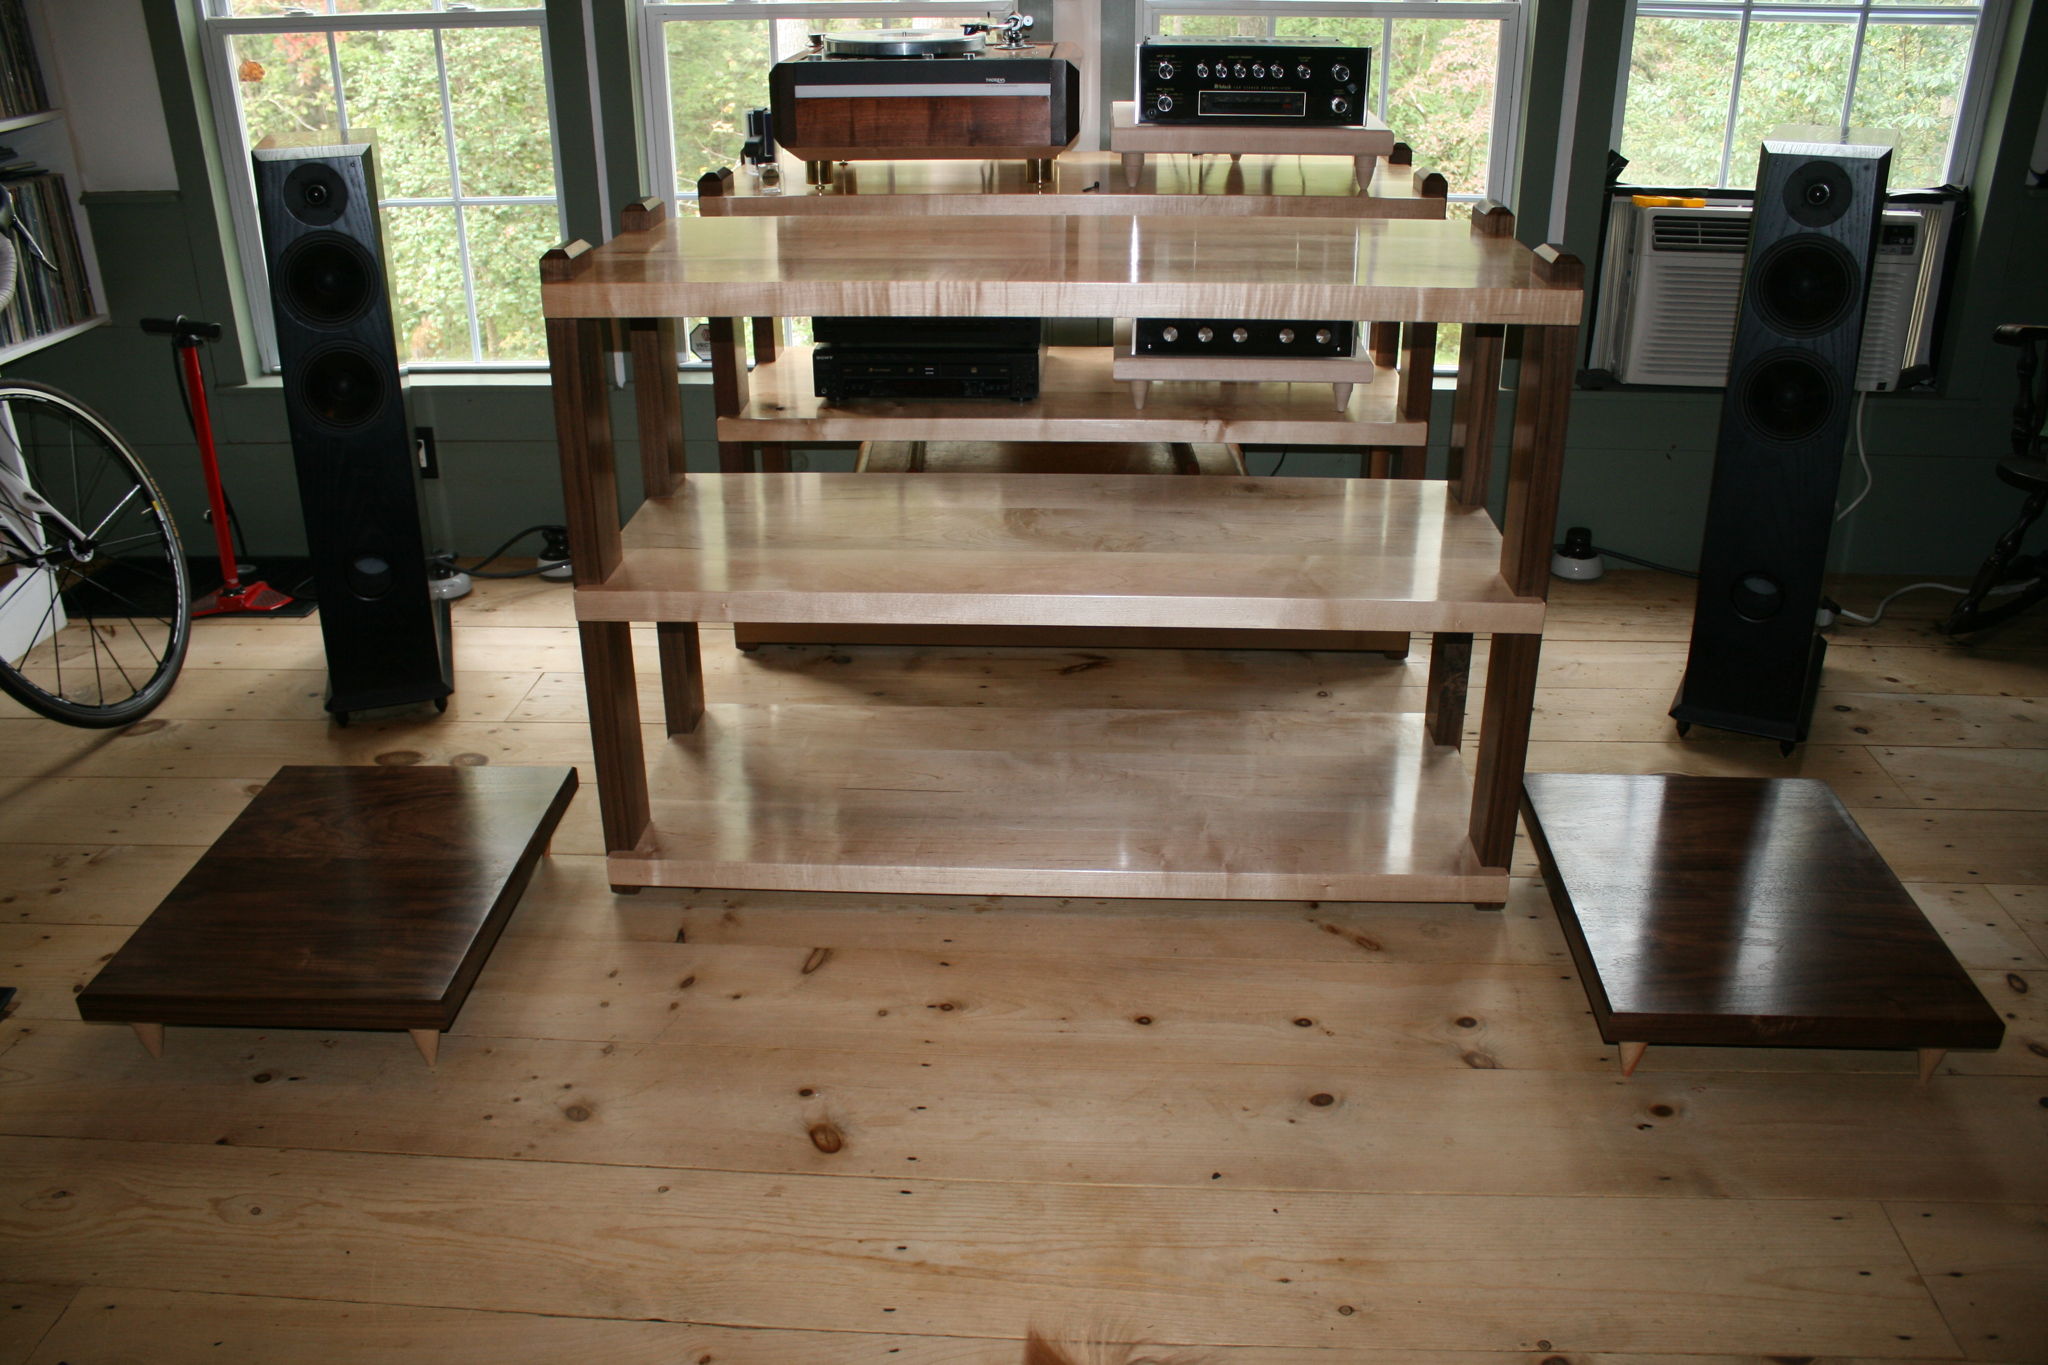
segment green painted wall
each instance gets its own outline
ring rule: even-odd
[[[145,5],[179,177],[178,193],[92,195],[87,202],[101,257],[112,324],[16,364],[10,372],[62,384],[101,410],[136,443],[167,486],[188,540],[205,537],[196,467],[165,348],[138,332],[139,317],[184,311],[226,320],[232,337],[209,352],[223,469],[253,548],[259,553],[291,553],[303,545],[280,387],[274,379],[251,381],[247,304],[221,236],[224,181],[210,118],[194,95],[198,48],[185,4]],[[2012,355],[1987,340],[1997,321],[2048,318],[2048,192],[2025,188],[2025,162],[2048,95],[2048,0],[2015,0],[1944,352],[1940,393],[1872,396],[1867,417],[1876,490],[1834,538],[1835,566],[1859,572],[1967,574],[2016,509],[2016,497],[1993,477],[2013,390]],[[1674,563],[1695,558],[1719,405],[1719,392],[1580,392],[1573,405],[1561,525],[1589,524],[1603,543]],[[562,519],[548,394],[543,376],[416,380],[411,389],[415,422],[435,428],[444,477],[426,487],[434,543],[478,554],[525,525]],[[582,0],[549,0],[549,39],[555,58],[557,120],[572,230],[600,233],[599,185],[615,210],[642,189],[629,0],[597,0],[590,35],[604,73],[593,118]],[[1523,231],[1533,241],[1547,229],[1572,28],[1568,0],[1534,0],[1519,198]],[[1594,5],[1585,18],[1565,243],[1590,255],[1620,50],[1620,6]],[[706,387],[686,388],[686,429],[693,468],[716,467]],[[1290,453],[1288,474],[1346,474],[1355,462],[1331,451]],[[1111,0],[1104,16],[1109,42],[1126,42],[1133,29],[1128,0]],[[629,393],[616,403],[622,465],[633,458]],[[1105,97],[1119,97],[1129,64],[1104,62]],[[813,467],[849,467],[849,451],[807,452]],[[1280,451],[1254,453],[1254,471],[1268,469]],[[1448,394],[1438,394],[1439,431],[1448,417]]]

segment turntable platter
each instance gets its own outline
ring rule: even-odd
[[[939,57],[972,55],[981,51],[983,44],[977,37],[936,29],[893,28],[887,29],[828,33],[824,39],[824,53],[831,57],[868,57],[872,58]]]

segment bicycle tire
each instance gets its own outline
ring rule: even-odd
[[[43,717],[91,729],[129,724],[153,711],[175,683],[189,646],[192,602],[186,563],[166,502],[146,467],[105,419],[63,391],[31,381],[0,380],[0,458],[10,462],[42,497],[88,534],[83,543],[64,535],[47,515],[34,518],[41,546],[24,546],[0,523],[0,624],[11,609],[16,639],[0,650],[0,689]]]

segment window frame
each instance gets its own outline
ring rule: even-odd
[[[1139,38],[1158,36],[1160,20],[1168,16],[1246,16],[1295,17],[1317,15],[1346,18],[1382,19],[1383,27],[1401,19],[1430,20],[1487,19],[1500,23],[1496,81],[1485,191],[1450,194],[1451,202],[1511,201],[1516,166],[1520,159],[1521,120],[1525,96],[1522,65],[1530,26],[1526,0],[1137,0]],[[1383,37],[1375,54],[1373,78],[1374,114],[1384,123],[1387,109],[1391,44]]]
[[[524,361],[490,360],[480,357],[481,333],[465,208],[548,204],[555,209],[558,241],[567,237],[566,213],[561,174],[561,145],[550,40],[544,7],[509,9],[449,9],[432,0],[433,9],[397,12],[230,15],[221,12],[232,0],[193,0],[199,18],[209,106],[224,159],[239,159],[239,164],[225,166],[233,238],[250,309],[261,372],[270,376],[281,372],[263,240],[255,199],[253,172],[242,117],[242,97],[232,49],[233,39],[249,34],[426,31],[436,34],[434,70],[449,161],[449,195],[378,199],[380,234],[384,207],[449,207],[455,212],[471,353],[467,360],[407,360],[400,365],[402,373],[527,372],[546,370],[545,357]],[[551,195],[476,195],[462,193],[448,80],[448,57],[438,37],[447,31],[529,27],[539,35],[554,188]],[[333,78],[337,116],[347,128],[347,99],[337,66]]]
[[[958,16],[963,22],[1007,15],[1014,7],[1009,0],[640,0],[637,19],[643,167],[645,178],[672,211],[698,198],[693,188],[679,185],[675,157],[673,111],[665,34],[672,23],[823,18],[885,18],[895,16]]]
[[[1741,101],[1741,80],[1750,26],[1754,20],[1854,23],[1856,27],[1839,124],[1841,140],[1847,138],[1866,39],[1872,22],[1954,26],[1975,25],[1944,167],[1945,183],[1968,189],[1979,153],[2008,18],[2009,0],[1977,0],[1973,7],[1950,3],[1912,3],[1908,0],[1628,0],[1613,112],[1616,145],[1626,154],[1626,115],[1636,23],[1640,17],[1710,19],[1739,22],[1737,56],[1723,128],[1723,142],[1719,174],[1715,182],[1698,188],[1747,188],[1730,184],[1729,173],[1740,165],[1734,145]]]

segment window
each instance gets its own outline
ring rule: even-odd
[[[1370,46],[1374,53],[1372,89],[1375,115],[1414,150],[1418,165],[1445,174],[1453,199],[1508,198],[1518,90],[1523,9],[1518,0],[1369,0],[1355,4],[1324,0],[1143,0],[1144,33],[1157,35],[1318,37]]]
[[[197,0],[204,16],[213,104],[229,169],[237,234],[252,298],[268,298],[248,155],[265,138],[325,129],[372,137],[399,361],[412,368],[539,364],[546,356],[535,261],[562,237],[540,0]],[[255,309],[265,365],[277,364],[267,307]]]
[[[1625,82],[1620,149],[1630,160],[1626,178],[1637,184],[1705,187],[1748,186],[1754,179],[1758,145],[1781,126],[1803,126],[1828,141],[1865,140],[1864,129],[1894,143],[1889,185],[1895,189],[1966,183],[2004,11],[2003,0],[1715,0],[1638,0]]]
[[[810,33],[855,29],[951,27],[963,22],[1007,15],[1012,7],[1006,0],[761,0],[708,0],[704,3],[650,3],[644,4],[641,40],[647,143],[655,184],[666,186],[671,201],[695,201],[697,179],[709,170],[737,166],[748,110],[769,104],[769,68],[776,62],[806,49]]]

